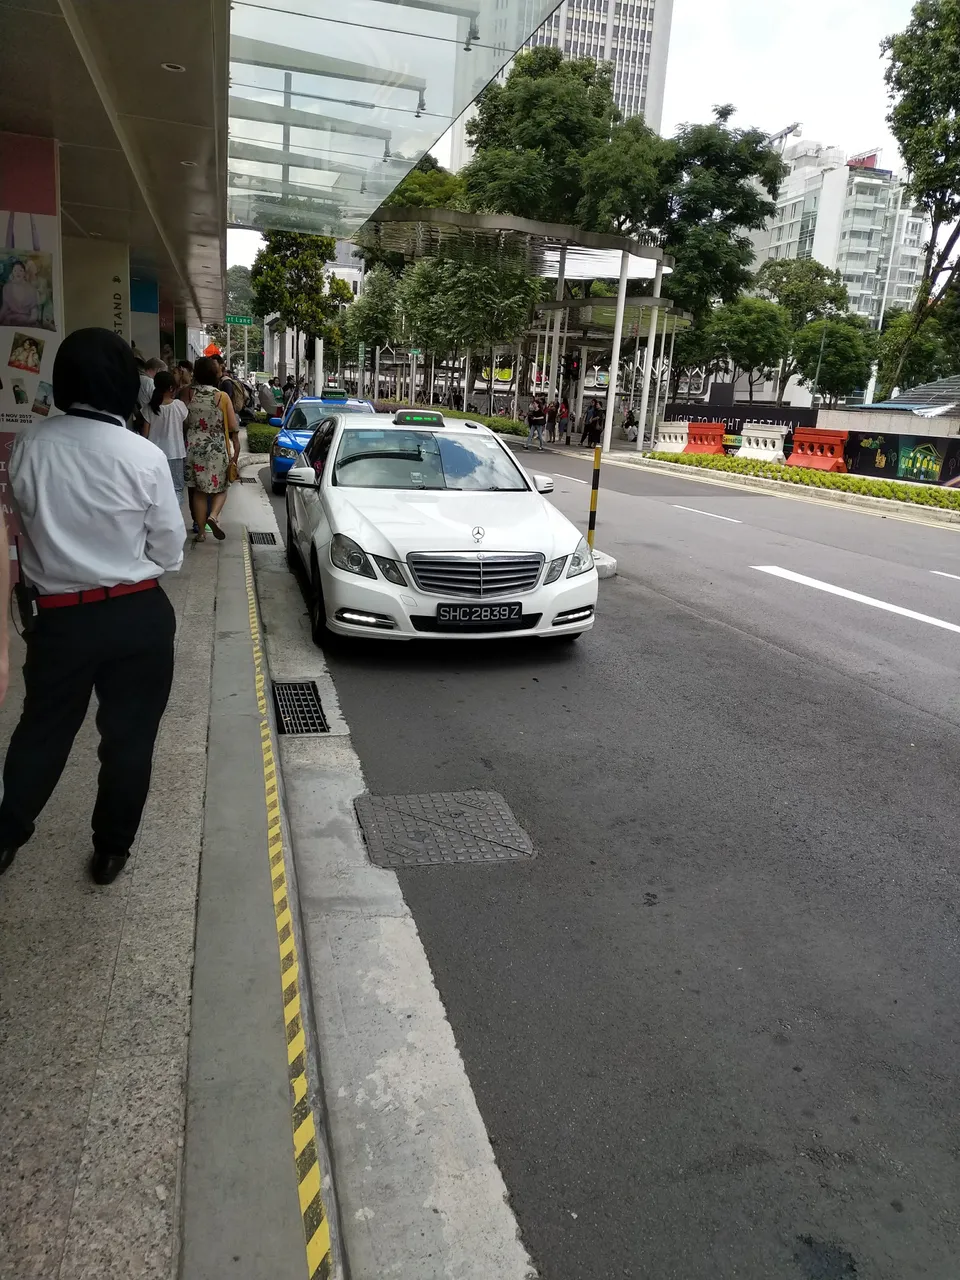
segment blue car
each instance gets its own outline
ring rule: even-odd
[[[343,392],[327,389],[322,396],[304,396],[289,406],[283,418],[270,418],[271,425],[280,426],[270,450],[270,479],[273,492],[282,495],[286,486],[286,474],[298,461],[303,450],[326,414],[334,412],[339,413],[374,414],[374,407],[370,401],[350,398]]]

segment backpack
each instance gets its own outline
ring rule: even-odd
[[[237,380],[229,377],[225,377],[220,384],[220,389],[225,390],[230,397],[235,411],[238,416],[244,408],[246,403],[245,393]],[[224,386],[224,382],[229,384],[229,389]]]

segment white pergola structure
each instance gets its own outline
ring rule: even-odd
[[[673,269],[673,259],[664,254],[653,235],[628,237],[587,232],[580,228],[501,215],[473,214],[450,210],[391,207],[378,209],[353,238],[361,246],[400,254],[409,261],[431,256],[518,266],[557,282],[555,298],[548,326],[550,350],[548,392],[555,397],[559,388],[561,337],[564,319],[573,309],[589,305],[591,320],[612,316],[612,346],[603,447],[610,448],[622,339],[629,300],[631,313],[650,314],[648,348],[642,387],[642,421],[646,416],[653,366],[653,349],[661,313],[674,312],[672,301],[661,296],[662,278]],[[618,279],[617,299],[570,300],[563,297],[568,280]],[[627,286],[630,279],[653,280],[651,295],[627,299]]]

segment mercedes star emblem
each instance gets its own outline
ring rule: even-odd
[[[477,543],[481,542],[485,535],[485,529],[481,526],[477,526],[472,529],[472,536]]]

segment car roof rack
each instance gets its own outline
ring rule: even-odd
[[[444,427],[446,424],[442,413],[438,411],[409,408],[397,409],[393,418],[393,425],[414,426],[423,426]]]

